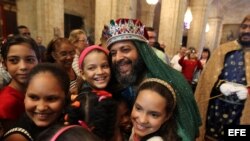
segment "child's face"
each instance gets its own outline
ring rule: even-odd
[[[38,61],[35,53],[29,45],[25,43],[21,44],[15,45],[10,46],[6,61],[3,63],[5,64],[8,71],[12,78],[11,84],[18,85],[22,84],[22,85],[26,83],[28,75],[31,69],[38,64]]]
[[[167,119],[166,106],[166,100],[160,95],[154,91],[150,90],[143,90],[139,92],[139,93],[132,110],[131,117],[135,134],[140,138],[152,133],[158,131],[161,126],[168,118]]]
[[[25,101],[24,99],[26,113],[30,119],[32,119],[35,124],[40,127],[46,127],[58,120],[59,116],[61,116],[64,107],[65,101],[65,97],[66,97],[63,89],[59,84],[58,80],[50,73],[48,72],[43,72],[36,74],[32,79],[28,85],[26,94],[25,95]]]
[[[118,106],[118,114],[119,126],[122,131],[128,133],[130,133],[132,128],[132,125],[130,117],[130,112],[128,107],[125,101],[121,101]]]
[[[54,54],[53,52],[54,56],[53,54],[55,61],[56,59],[56,63],[57,63],[63,67],[64,68],[70,68],[72,67],[72,63],[74,58],[75,52],[73,45],[66,43],[62,43],[61,46],[56,48]]]
[[[89,53],[85,58],[82,71],[82,75],[83,79],[87,81],[93,88],[100,89],[104,89],[107,85],[110,79],[110,68],[108,60],[107,55],[102,52],[93,51]]]

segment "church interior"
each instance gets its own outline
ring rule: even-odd
[[[64,37],[68,37],[69,33],[72,29],[80,28],[85,30],[93,43],[98,44],[100,43],[100,38],[103,27],[109,24],[110,19],[127,18],[140,19],[145,26],[151,26],[156,30],[159,43],[162,43],[166,45],[165,52],[171,57],[178,51],[180,46],[192,46],[201,51],[203,47],[208,47],[211,51],[222,43],[232,40],[237,39],[239,25],[244,16],[250,13],[250,5],[249,0],[164,0],[53,0],[0,0],[0,37],[3,39],[13,32],[18,25],[24,25],[30,28],[32,38],[39,36],[43,38],[43,44],[47,45],[52,38],[57,36]],[[154,4],[150,3],[151,1],[156,3]]]
[[[170,120],[174,124],[169,126],[170,140],[173,135],[178,141],[179,136],[183,139],[198,137],[198,131],[200,126],[199,140],[207,139],[210,141],[228,134],[222,130],[226,124],[249,125],[250,109],[245,107],[250,107],[250,57],[250,0],[0,0],[0,34],[1,52],[0,75],[4,86],[12,82],[19,85],[14,78],[18,77],[22,80],[29,78],[28,86],[32,84],[39,84],[40,91],[40,83],[31,83],[35,74],[28,72],[34,67],[44,58],[48,62],[62,65],[68,74],[58,76],[52,72],[50,76],[54,75],[57,77],[70,75],[68,79],[63,78],[54,82],[60,82],[64,79],[72,90],[65,90],[63,98],[67,99],[67,95],[70,91],[72,102],[81,90],[85,90],[84,83],[95,92],[101,92],[107,95],[99,95],[98,102],[113,96],[101,89],[106,89],[113,78],[117,78],[113,83],[118,84],[119,92],[129,98],[131,106],[127,106],[127,117],[131,119],[129,108],[133,106],[134,98],[138,98],[141,92],[135,93],[137,89],[152,93],[162,93],[145,88],[140,89],[146,78],[151,82],[159,83],[163,90],[167,90],[172,99],[163,100],[166,104],[160,104],[153,98],[148,98],[157,104],[152,104],[145,100],[146,109],[135,101],[135,110],[139,109],[154,119],[165,116],[164,120],[157,122],[157,131],[137,137],[129,132],[129,137],[134,139],[147,137],[162,132],[161,126]],[[28,26],[31,38],[26,38],[34,42],[32,45],[21,42],[13,45],[8,41],[15,37],[24,38],[26,36],[14,36],[15,32],[20,25]],[[157,54],[154,47],[146,37],[143,31],[146,31],[141,22],[146,27],[152,27],[156,33],[156,40],[164,51]],[[109,52],[101,42],[103,30],[107,28],[113,20],[113,26],[110,31],[114,31],[107,42]],[[134,124],[132,129],[152,130],[143,115],[144,125]],[[81,29],[86,32],[81,32],[71,44],[68,38],[74,29]],[[32,93],[28,95],[26,91],[26,80],[18,86],[25,93],[25,97],[39,99]],[[5,129],[6,121],[0,119],[0,141]],[[88,84],[86,77],[92,82],[97,81],[102,87],[92,87],[92,84]],[[89,65],[85,61],[90,51],[94,52]],[[43,118],[51,113],[32,112]],[[79,124],[83,125],[90,131],[97,126],[89,127],[79,119]],[[56,40],[63,36],[65,41],[57,41],[62,43],[59,48]],[[152,110],[146,110],[152,105],[162,111]],[[42,41],[42,45],[37,44],[32,39],[38,40],[38,36]],[[10,46],[15,46],[12,54],[8,56]],[[59,98],[52,96],[46,96],[52,101]],[[172,110],[164,110],[168,108],[172,100]],[[59,115],[64,114],[66,110],[58,111]],[[114,21],[121,18],[119,26]],[[8,92],[2,92],[6,87],[0,91],[1,95]],[[72,108],[81,108],[79,102],[77,106]],[[46,47],[41,48],[35,47],[38,45]],[[79,47],[72,43],[80,43]],[[17,74],[18,70],[25,73]],[[91,47],[94,44],[102,46]],[[204,48],[206,57],[203,58]],[[12,68],[12,75],[8,74]],[[166,96],[159,96],[161,100]],[[110,112],[100,111],[105,114]],[[140,20],[128,20],[126,19],[136,19]],[[63,104],[67,103],[61,99]],[[176,63],[178,68],[174,68]],[[63,84],[58,84],[62,88]],[[199,120],[199,111],[201,115]],[[209,61],[210,54],[211,50],[211,57]],[[44,107],[49,109],[47,105]]]

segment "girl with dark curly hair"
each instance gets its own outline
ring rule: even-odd
[[[95,45],[85,48],[80,56],[79,61],[79,66],[81,71],[81,75],[84,81],[81,88],[80,87],[79,93],[74,99],[71,105],[68,109],[65,119],[66,120],[65,124],[79,124],[91,131],[96,135],[106,141],[111,139],[114,134],[114,130],[116,122],[116,117],[117,105],[113,98],[111,94],[106,91],[105,90],[110,80],[110,68],[108,60],[108,51],[104,48]]]

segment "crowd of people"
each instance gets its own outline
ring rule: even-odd
[[[111,20],[109,25],[105,25],[102,34],[100,45],[90,45],[85,31],[81,29],[75,29],[71,31],[69,38],[59,37],[52,39],[46,48],[41,43],[41,37],[33,39],[27,26],[19,26],[16,31],[1,43],[0,116],[0,141],[56,141],[67,140],[76,141],[80,140],[93,141],[164,141],[224,140],[224,126],[228,124],[238,125],[250,123],[248,110],[246,110],[250,104],[248,96],[249,92],[250,73],[250,14],[244,18],[240,26],[240,34],[238,40],[224,44],[217,48],[211,53],[209,49],[204,47],[200,54],[194,47],[181,47],[178,53],[171,60],[164,49],[165,45],[159,43],[154,29],[143,25],[140,20],[123,18],[115,20]]]

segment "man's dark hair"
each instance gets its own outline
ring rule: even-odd
[[[155,32],[154,28],[152,27],[145,27],[146,31],[150,31]]]
[[[17,27],[14,32],[14,35],[19,35],[20,34],[19,29],[27,28],[25,29],[29,28],[28,27],[24,25],[21,25]]]

